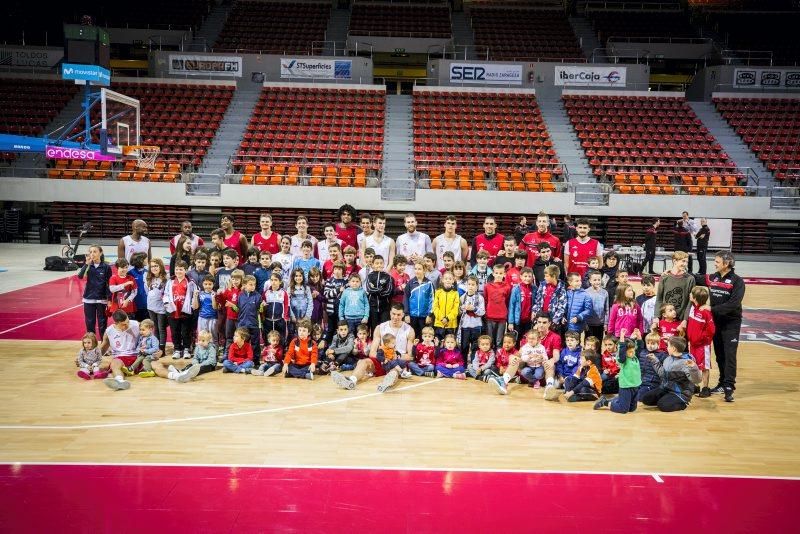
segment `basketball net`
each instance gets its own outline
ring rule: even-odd
[[[160,147],[147,145],[134,145],[124,147],[123,154],[132,158],[135,159],[139,168],[151,170],[155,168],[155,163],[160,151]]]

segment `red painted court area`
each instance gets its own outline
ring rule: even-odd
[[[81,465],[14,465],[0,465],[0,498],[4,504],[3,532],[139,532],[150,531],[189,532],[249,532],[256,531],[305,532],[473,532],[569,531],[582,532],[757,532],[769,525],[769,530],[797,532],[796,522],[788,512],[786,497],[800,493],[800,480],[665,476],[660,483],[653,475],[626,475],[292,468]]]

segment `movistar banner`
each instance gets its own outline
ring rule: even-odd
[[[66,80],[88,81],[94,84],[108,86],[110,85],[110,71],[102,67],[95,65],[71,64],[64,63],[62,66],[62,78]]]

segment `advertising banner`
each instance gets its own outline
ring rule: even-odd
[[[105,161],[115,161],[116,157],[112,155],[103,154],[98,150],[94,150],[48,145],[45,151],[47,159],[63,159],[82,160]]]
[[[750,68],[737,68],[734,72],[733,86],[737,88],[800,88],[800,69]]]
[[[297,58],[281,58],[280,61],[281,68],[280,75],[282,79],[300,78],[313,79],[333,79],[348,80],[352,79],[352,60],[346,60],[301,59]]]
[[[584,87],[588,86],[605,87],[626,87],[626,67],[599,67],[587,65],[583,66],[577,66],[555,65],[554,81],[556,86],[571,86]]]
[[[69,80],[75,80],[79,82],[89,81],[91,84],[110,86],[110,71],[102,67],[95,65],[74,64],[62,63],[62,79]]]
[[[44,48],[13,46],[0,46],[0,65],[12,67],[30,67],[53,68],[62,60],[64,55],[63,48]]]
[[[522,65],[497,64],[485,63],[450,63],[450,82],[457,83],[508,85],[522,85]]]
[[[181,54],[169,54],[169,74],[186,75],[196,75],[234,77],[242,77],[242,58],[239,56],[219,56],[203,55]]]

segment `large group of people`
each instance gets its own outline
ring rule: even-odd
[[[666,412],[686,409],[694,396],[724,395],[726,401],[734,401],[738,331],[741,325],[744,282],[734,271],[734,258],[727,250],[715,254],[715,273],[691,275],[687,250],[674,250],[671,269],[660,276],[642,275],[642,293],[637,295],[617,254],[592,237],[588,219],[566,220],[560,238],[546,213],[539,213],[532,228],[522,219],[513,236],[499,234],[495,217],[485,216],[482,233],[469,240],[459,234],[456,216],[445,218],[442,233],[432,238],[418,230],[414,213],[404,216],[405,233],[395,239],[387,235],[384,215],[359,213],[345,204],[319,237],[311,236],[307,217],[297,216],[295,235],[280,235],[272,229],[272,217],[266,212],[259,217],[260,231],[249,238],[236,229],[233,215],[223,215],[207,246],[186,220],[170,243],[170,262],[153,255],[144,220],[133,221],[130,234],[120,240],[114,266],[105,263],[102,248],[92,244],[78,276],[86,280],[83,298],[86,328],[76,362],[81,379],[102,379],[111,390],[129,389],[131,375],[188,382],[202,373],[216,372],[308,379],[326,375],[338,386],[348,390],[373,377],[381,377],[379,392],[413,376],[479,380],[501,395],[509,394],[514,383],[542,390],[546,400],[595,401],[594,408],[624,413],[636,410],[638,401]],[[709,387],[712,344],[720,377],[717,387]],[[167,351],[167,329],[173,342],[171,356]],[[690,226],[686,215],[676,226]]]

